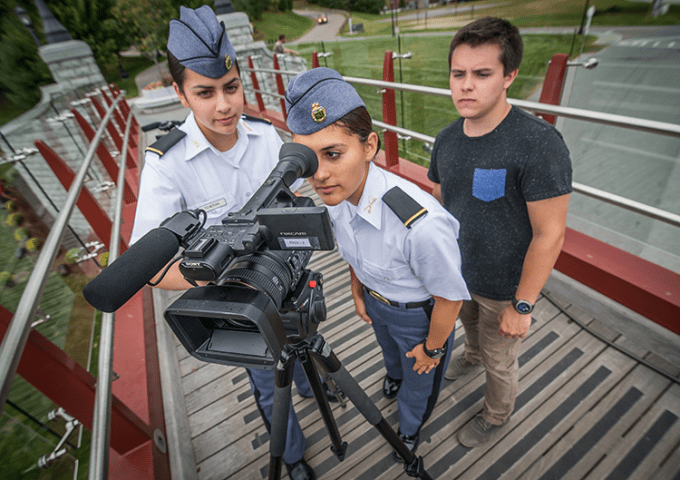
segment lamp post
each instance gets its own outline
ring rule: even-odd
[[[28,13],[25,9],[19,6],[16,6],[13,11],[17,16],[21,22],[30,32],[34,40],[38,47],[42,46],[41,42],[37,36],[33,27],[32,22]]]

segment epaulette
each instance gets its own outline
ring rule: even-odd
[[[272,122],[270,120],[253,116],[245,114],[242,114],[242,118],[246,120],[265,123],[272,126]]]
[[[409,195],[397,186],[395,186],[382,196],[382,200],[398,217],[403,222],[406,227],[410,229],[413,223],[418,219],[426,215],[429,212]]]
[[[145,148],[145,152],[147,151],[155,153],[162,157],[169,150],[181,140],[187,134],[183,131],[175,128],[151,145]]]

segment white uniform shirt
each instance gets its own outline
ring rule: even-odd
[[[155,153],[147,152],[141,178],[135,221],[131,238],[132,244],[150,230],[159,226],[162,221],[180,211],[201,208],[207,212],[206,226],[218,224],[227,213],[239,210],[257,190],[278,162],[279,151],[283,142],[273,126],[260,122],[241,119],[238,124],[238,141],[229,151],[221,152],[214,148],[204,136],[191,113],[179,128],[188,134],[161,157]],[[290,188],[297,188],[301,180]]]
[[[357,207],[346,201],[328,209],[334,224],[339,253],[352,267],[358,279],[363,285],[391,300],[404,303],[423,301],[432,296],[438,296],[453,301],[471,299],[462,276],[460,254],[457,242],[459,223],[437,200],[414,184],[380,168],[371,163],[363,194]],[[410,230],[382,200],[382,196],[394,186],[398,186],[428,211],[427,215],[415,221]]]

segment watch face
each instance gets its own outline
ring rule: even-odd
[[[533,310],[533,306],[529,303],[525,301],[520,301],[515,302],[515,307],[518,312],[522,314],[529,314]]]

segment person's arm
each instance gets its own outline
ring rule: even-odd
[[[434,183],[432,194],[441,204],[443,204],[441,192],[441,184],[438,183]]]
[[[552,198],[526,203],[533,232],[533,236],[524,260],[521,278],[515,295],[517,299],[526,300],[534,305],[552,270],[561,250],[563,244],[566,226],[566,220],[569,198],[568,194]],[[526,338],[531,322],[531,315],[520,315],[511,304],[504,309],[498,317],[499,327],[498,334],[510,338]]]
[[[430,321],[430,326],[425,346],[430,350],[442,348],[453,331],[459,313],[462,306],[462,300],[454,301],[448,300],[442,297],[434,296],[435,303],[433,309]],[[439,364],[440,359],[433,359],[425,354],[422,343],[421,342],[405,355],[409,358],[415,358],[415,363],[412,369],[420,374],[424,373],[428,373]]]
[[[367,315],[365,303],[363,296],[363,284],[359,281],[354,272],[351,266],[349,268],[350,272],[351,282],[351,291],[352,295],[355,305],[355,309],[358,316],[364,321],[369,324],[372,324],[372,319]]]

